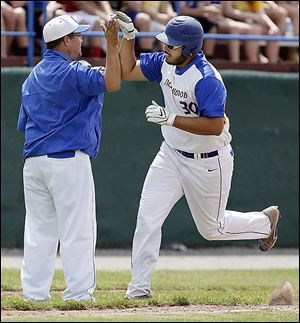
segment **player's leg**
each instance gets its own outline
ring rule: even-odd
[[[58,216],[59,224],[60,246],[60,251],[65,280],[67,287],[63,294],[63,300],[85,300],[89,301],[93,300],[92,295],[96,285],[95,251],[96,237],[96,221],[94,184],[90,160],[89,156],[77,150],[75,157],[66,159],[52,159],[52,166],[56,171],[52,179],[51,187]]]
[[[230,190],[233,167],[233,156],[230,145],[219,150],[219,156],[190,162],[188,160],[191,176],[188,172],[183,178],[183,186],[186,197],[195,222],[200,233],[206,240],[233,240],[256,239],[268,238],[270,231],[270,222],[268,217],[262,212],[241,212],[225,210]]]
[[[132,279],[128,287],[126,294],[126,298],[131,298],[150,294],[150,276],[156,264],[158,258],[161,241],[161,228],[170,211],[176,202],[182,197],[183,193],[179,176],[179,166],[178,162],[170,152],[170,149],[164,142],[162,147],[151,165],[145,180],[141,196],[136,228],[133,241],[132,258]]]
[[[51,194],[47,188],[43,173],[43,169],[47,166],[47,157],[43,156],[26,159],[23,171],[24,189],[26,213],[24,237],[24,256],[21,269],[21,281],[25,300],[42,301],[50,298],[49,292],[55,268],[55,263],[57,251],[58,239],[58,223],[54,205]]]

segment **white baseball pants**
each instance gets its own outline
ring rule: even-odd
[[[157,262],[161,241],[161,228],[170,211],[178,200],[185,195],[188,204],[195,223],[200,234],[207,240],[238,240],[267,238],[270,233],[270,222],[267,216],[260,212],[249,212],[245,213],[225,210],[230,190],[233,170],[233,156],[231,146],[229,145],[219,150],[219,156],[203,159],[196,159],[186,158],[163,142],[159,152],[151,165],[145,180],[141,196],[136,228],[133,241],[132,260],[132,279],[125,294],[135,297],[149,293],[150,289],[150,276]]]
[[[65,280],[67,287],[63,293],[63,300],[90,300],[96,285],[95,255],[96,231],[95,191],[90,159],[88,155],[80,151],[76,151],[75,156],[71,158],[50,158],[46,156],[34,157],[25,160],[23,172],[25,203],[26,211],[24,241],[24,257],[21,270],[21,281],[25,300],[43,301],[50,298],[49,292],[55,269],[58,241],[60,242],[60,252]]]

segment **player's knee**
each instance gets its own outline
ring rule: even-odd
[[[215,240],[219,240],[221,236],[221,234],[215,229],[213,230],[205,231],[201,231],[201,232],[199,231],[201,235],[203,238],[209,241]]]

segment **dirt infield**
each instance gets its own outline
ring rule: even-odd
[[[216,313],[239,312],[271,311],[286,311],[299,312],[299,305],[295,306],[290,305],[286,306],[252,305],[227,306],[209,305],[191,305],[187,306],[171,306],[155,307],[151,306],[147,307],[130,308],[122,309],[112,309],[98,310],[94,309],[90,310],[58,311],[59,310],[43,311],[25,311],[5,310],[1,311],[1,318],[12,317],[48,316],[86,316],[109,315],[123,315],[140,314],[144,315],[167,314],[178,314],[182,313],[186,314],[203,313]]]

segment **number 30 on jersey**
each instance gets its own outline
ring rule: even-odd
[[[180,103],[183,109],[185,114],[189,114],[193,113],[194,114],[199,115],[199,110],[197,104],[193,102],[188,103],[184,101],[180,101]]]

